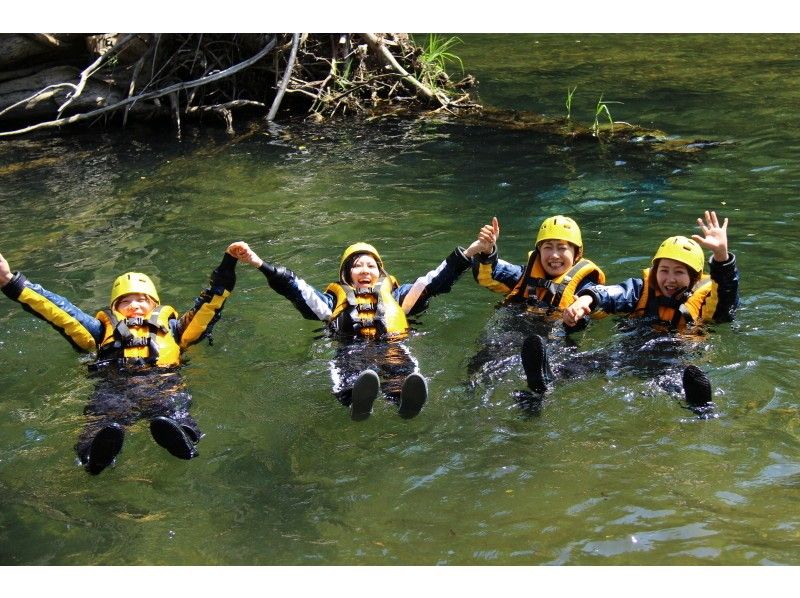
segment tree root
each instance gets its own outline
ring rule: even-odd
[[[427,62],[422,50],[404,33],[346,33],[324,34],[106,34],[83,39],[99,53],[82,70],[74,65],[78,34],[0,34],[0,48],[6,48],[11,71],[0,73],[0,123],[24,121],[25,126],[0,132],[0,139],[120,114],[124,125],[131,114],[171,118],[179,138],[184,119],[212,114],[222,119],[229,134],[233,134],[233,112],[241,110],[259,111],[271,125],[280,110],[320,120],[355,114],[371,120],[389,115],[417,115],[458,116],[463,123],[558,136],[565,140],[624,143],[673,151],[695,151],[711,146],[715,142],[676,140],[660,132],[638,128],[627,123],[589,127],[561,119],[548,119],[536,114],[496,110],[479,106],[466,90],[477,83],[470,75],[454,84],[438,64]],[[53,51],[69,51],[69,66],[53,66]],[[30,62],[37,56],[46,56],[47,61],[36,70]],[[23,70],[19,56],[29,59]]]
[[[91,37],[91,44],[99,54],[74,80],[53,80],[24,96],[0,76],[0,122],[26,121],[25,126],[0,132],[0,137],[20,135],[43,129],[56,128],[119,113],[125,125],[134,109],[144,114],[161,114],[172,119],[179,131],[182,116],[216,113],[222,116],[231,131],[233,111],[246,107],[250,109],[270,106],[266,119],[273,122],[279,109],[288,103],[289,112],[324,119],[347,113],[368,115],[388,104],[402,104],[413,110],[468,107],[468,95],[455,86],[435,90],[422,82],[417,74],[425,67],[418,58],[421,52],[405,34],[321,34],[221,35],[213,34],[107,34]],[[44,98],[56,99],[55,93],[60,98],[52,118],[41,119]],[[35,42],[55,49],[64,44],[49,34],[38,34]],[[95,105],[88,108],[85,98],[90,81]],[[39,113],[26,118],[31,101],[39,106]],[[240,56],[249,49],[252,54],[247,60]],[[104,94],[97,92],[104,85],[110,90]],[[402,92],[407,89],[415,93],[411,98]],[[274,76],[275,86],[265,83]],[[291,48],[288,58],[283,52]]]

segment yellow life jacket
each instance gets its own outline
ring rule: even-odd
[[[683,330],[693,324],[700,323],[704,312],[713,314],[716,309],[717,300],[716,283],[712,281],[709,275],[703,275],[690,291],[682,293],[680,297],[664,297],[655,285],[651,286],[652,268],[643,269],[643,292],[631,316],[636,317],[657,317],[662,324],[679,330]]]
[[[334,294],[336,301],[328,322],[329,326],[337,333],[354,334],[369,338],[384,336],[396,338],[407,335],[409,328],[405,313],[391,292],[399,286],[397,280],[391,276],[380,277],[375,286],[367,289],[357,289],[347,284],[337,283],[330,283],[324,292]]]
[[[126,318],[118,312],[106,308],[95,316],[104,326],[103,338],[98,349],[98,364],[105,362],[113,362],[118,365],[129,366],[154,365],[165,367],[180,365],[180,347],[175,340],[169,325],[170,320],[178,317],[176,310],[170,306],[157,306],[148,318]]]
[[[605,276],[603,272],[598,266],[588,259],[581,259],[562,275],[555,278],[548,278],[541,263],[538,251],[529,252],[528,261],[523,275],[512,290],[506,295],[505,302],[511,302],[526,301],[535,306],[562,310],[571,305],[575,299],[575,292],[583,280],[588,276],[594,276],[598,284],[605,284]]]

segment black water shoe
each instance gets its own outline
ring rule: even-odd
[[[352,420],[357,421],[363,420],[369,417],[372,412],[373,404],[378,394],[380,387],[380,381],[378,375],[372,370],[368,369],[361,373],[354,384],[352,391],[352,400],[350,406],[350,415]]]
[[[693,412],[702,417],[708,418],[713,411],[714,405],[712,401],[712,393],[710,381],[705,373],[697,367],[693,365],[689,365],[684,370],[682,378],[685,398],[689,407]]]
[[[114,462],[115,458],[120,452],[123,444],[124,436],[124,428],[119,424],[113,423],[102,428],[94,437],[88,451],[88,459],[85,465],[86,470],[93,475],[98,474]]]
[[[159,416],[150,421],[150,428],[151,434],[157,444],[164,448],[174,456],[186,460],[196,457],[198,453],[187,431],[174,420],[163,416]]]
[[[529,389],[535,393],[544,393],[547,389],[547,384],[552,381],[553,375],[549,365],[546,348],[545,340],[539,335],[529,335],[523,343],[521,354],[523,367],[525,372]]]
[[[418,415],[427,400],[428,394],[428,390],[426,381],[424,377],[418,373],[412,373],[404,380],[401,391],[400,406],[399,404],[398,414],[405,419],[409,419]]]

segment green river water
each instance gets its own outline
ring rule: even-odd
[[[239,266],[237,287],[214,333],[214,343],[190,348],[184,374],[194,396],[192,413],[206,433],[193,462],[175,460],[154,443],[143,421],[130,429],[116,466],[93,478],[76,465],[73,448],[92,387],[82,359],[49,327],[4,298],[0,303],[0,506],[0,565],[535,565],[800,565],[800,421],[798,414],[800,339],[796,291],[800,199],[798,98],[800,35],[466,35],[457,50],[487,105],[562,116],[567,88],[577,85],[572,118],[589,123],[601,93],[615,119],[660,129],[678,137],[732,142],[691,155],[662,155],[637,147],[579,143],[443,120],[293,128],[276,137],[262,132],[230,139],[214,128],[188,129],[179,143],[170,130],[73,131],[0,142],[1,251],[14,268],[91,312],[105,304],[112,279],[131,268],[152,274],[165,302],[187,310],[230,241],[246,239],[264,258],[289,267],[318,288],[335,279],[341,249],[360,239],[377,245],[390,272],[406,283],[434,267],[458,244],[467,245],[493,214],[502,222],[501,257],[522,263],[543,217],[564,212],[580,222],[588,256],[603,266],[611,282],[638,274],[664,237],[694,232],[695,220],[707,207],[730,219],[729,240],[742,272],[741,307],[733,324],[714,326],[695,361],[711,378],[721,417],[699,421],[635,368],[596,372],[557,383],[540,415],[531,417],[516,406],[511,393],[525,386],[518,366],[489,383],[470,386],[467,365],[491,329],[499,296],[479,287],[468,273],[419,318],[407,345],[430,382],[431,400],[418,418],[403,421],[381,400],[370,419],[356,424],[330,394],[328,363],[336,347],[249,267]],[[613,346],[621,335],[610,317],[575,338],[581,350]]]

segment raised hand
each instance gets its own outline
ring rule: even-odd
[[[715,212],[706,210],[704,214],[705,220],[698,218],[697,223],[703,235],[696,234],[691,237],[703,247],[712,251],[714,256],[714,260],[718,262],[725,262],[728,258],[728,250],[727,233],[728,219],[726,217],[721,226]]]
[[[500,233],[499,223],[497,218],[493,217],[491,224],[487,224],[482,227],[479,232],[476,239],[465,252],[468,258],[478,253],[491,254],[495,246]]]
[[[10,269],[10,267],[6,259],[0,253],[0,286],[3,286],[9,282],[13,278],[13,274]]]
[[[262,265],[263,261],[249,246],[246,242],[238,241],[229,245],[226,251],[227,253],[238,260],[249,264],[257,268]]]

